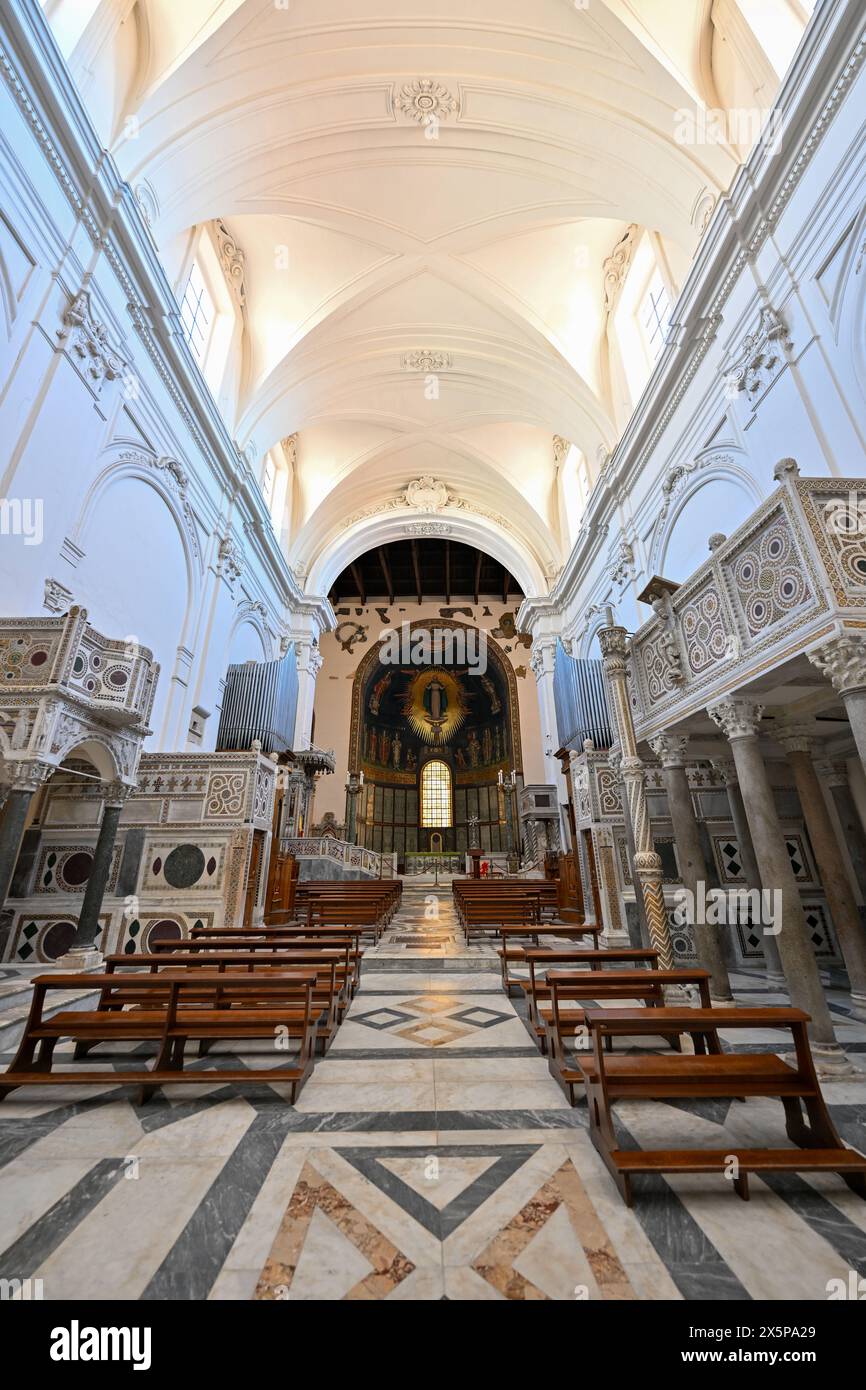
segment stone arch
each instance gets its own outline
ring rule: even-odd
[[[661,486],[662,506],[649,551],[649,571],[677,580],[684,580],[689,575],[668,573],[672,558],[672,544],[684,514],[694,502],[708,487],[719,492],[718,484],[728,485],[729,490],[743,497],[749,509],[730,524],[726,524],[724,512],[720,512],[714,529],[730,534],[763,499],[763,494],[744,453],[739,450],[729,449],[722,452],[703,453],[687,464],[673,465],[666,474]],[[692,570],[707,557],[708,550],[692,565]]]

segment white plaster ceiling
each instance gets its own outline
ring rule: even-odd
[[[558,531],[552,434],[573,440],[589,460],[616,442],[604,364],[603,263],[630,222],[658,231],[687,263],[699,240],[693,213],[702,196],[727,187],[736,164],[720,146],[676,143],[676,112],[712,97],[706,62],[709,18],[707,0],[593,0],[585,9],[568,0],[407,0],[388,7],[361,0],[227,0],[141,0],[143,60],[134,138],[121,137],[114,153],[132,184],[147,178],[159,203],[156,241],[166,249],[192,226],[221,217],[246,255],[248,369],[234,431],[242,447],[253,439],[260,454],[286,435],[299,434],[296,508],[289,555],[308,571],[351,513],[375,506],[423,470],[523,527],[539,574],[561,563],[568,545]],[[421,78],[440,85],[444,108],[436,140],[401,105],[401,92]],[[400,359],[419,348],[451,355],[435,400],[424,395],[424,374],[405,370]]]

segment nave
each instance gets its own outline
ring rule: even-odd
[[[0,1273],[42,1280],[46,1299],[510,1300],[824,1300],[829,1282],[866,1261],[866,1204],[833,1174],[771,1175],[753,1179],[749,1203],[740,1202],[718,1176],[643,1177],[633,1209],[624,1207],[588,1137],[586,1104],[569,1105],[528,1032],[524,1002],[505,997],[495,945],[488,939],[467,946],[454,913],[450,883],[428,878],[405,884],[401,906],[379,941],[364,951],[360,987],[326,1056],[320,1058],[293,1108],[285,1103],[285,1086],[166,1088],[142,1108],[124,1091],[88,1088],[16,1093],[0,1107]],[[616,1110],[622,1147],[785,1143],[778,1101],[623,1102]],[[846,1020],[844,996],[829,995],[840,1042],[863,1080],[823,1081],[822,1089],[841,1137],[862,1149],[866,1140],[866,1026]],[[756,976],[734,977],[738,1005],[782,1004]],[[767,1035],[721,1032],[725,1050],[752,1052]]]

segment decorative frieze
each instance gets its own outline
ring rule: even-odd
[[[402,355],[400,359],[402,370],[423,373],[437,373],[450,369],[453,365],[452,353],[445,351],[439,351],[425,348],[411,351]]]

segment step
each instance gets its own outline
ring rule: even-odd
[[[866,1172],[866,1157],[849,1148],[835,1149],[742,1149],[732,1148],[715,1150],[631,1151],[614,1150],[610,1156],[620,1171],[634,1173],[661,1171],[696,1173],[724,1171],[733,1157],[737,1159],[741,1168],[754,1172],[817,1171],[821,1170]]]
[[[37,974],[49,973],[51,968],[42,965],[20,967],[20,978],[13,982],[8,978],[0,981],[3,985],[10,986],[14,983],[15,988],[9,988],[0,997],[0,1054],[14,1052],[23,1036],[24,1028],[30,1010],[32,977]],[[51,1004],[44,1009],[44,1017],[49,1018],[62,1010],[77,1010],[93,1007],[99,996],[98,990],[88,992],[72,991],[52,992]]]

